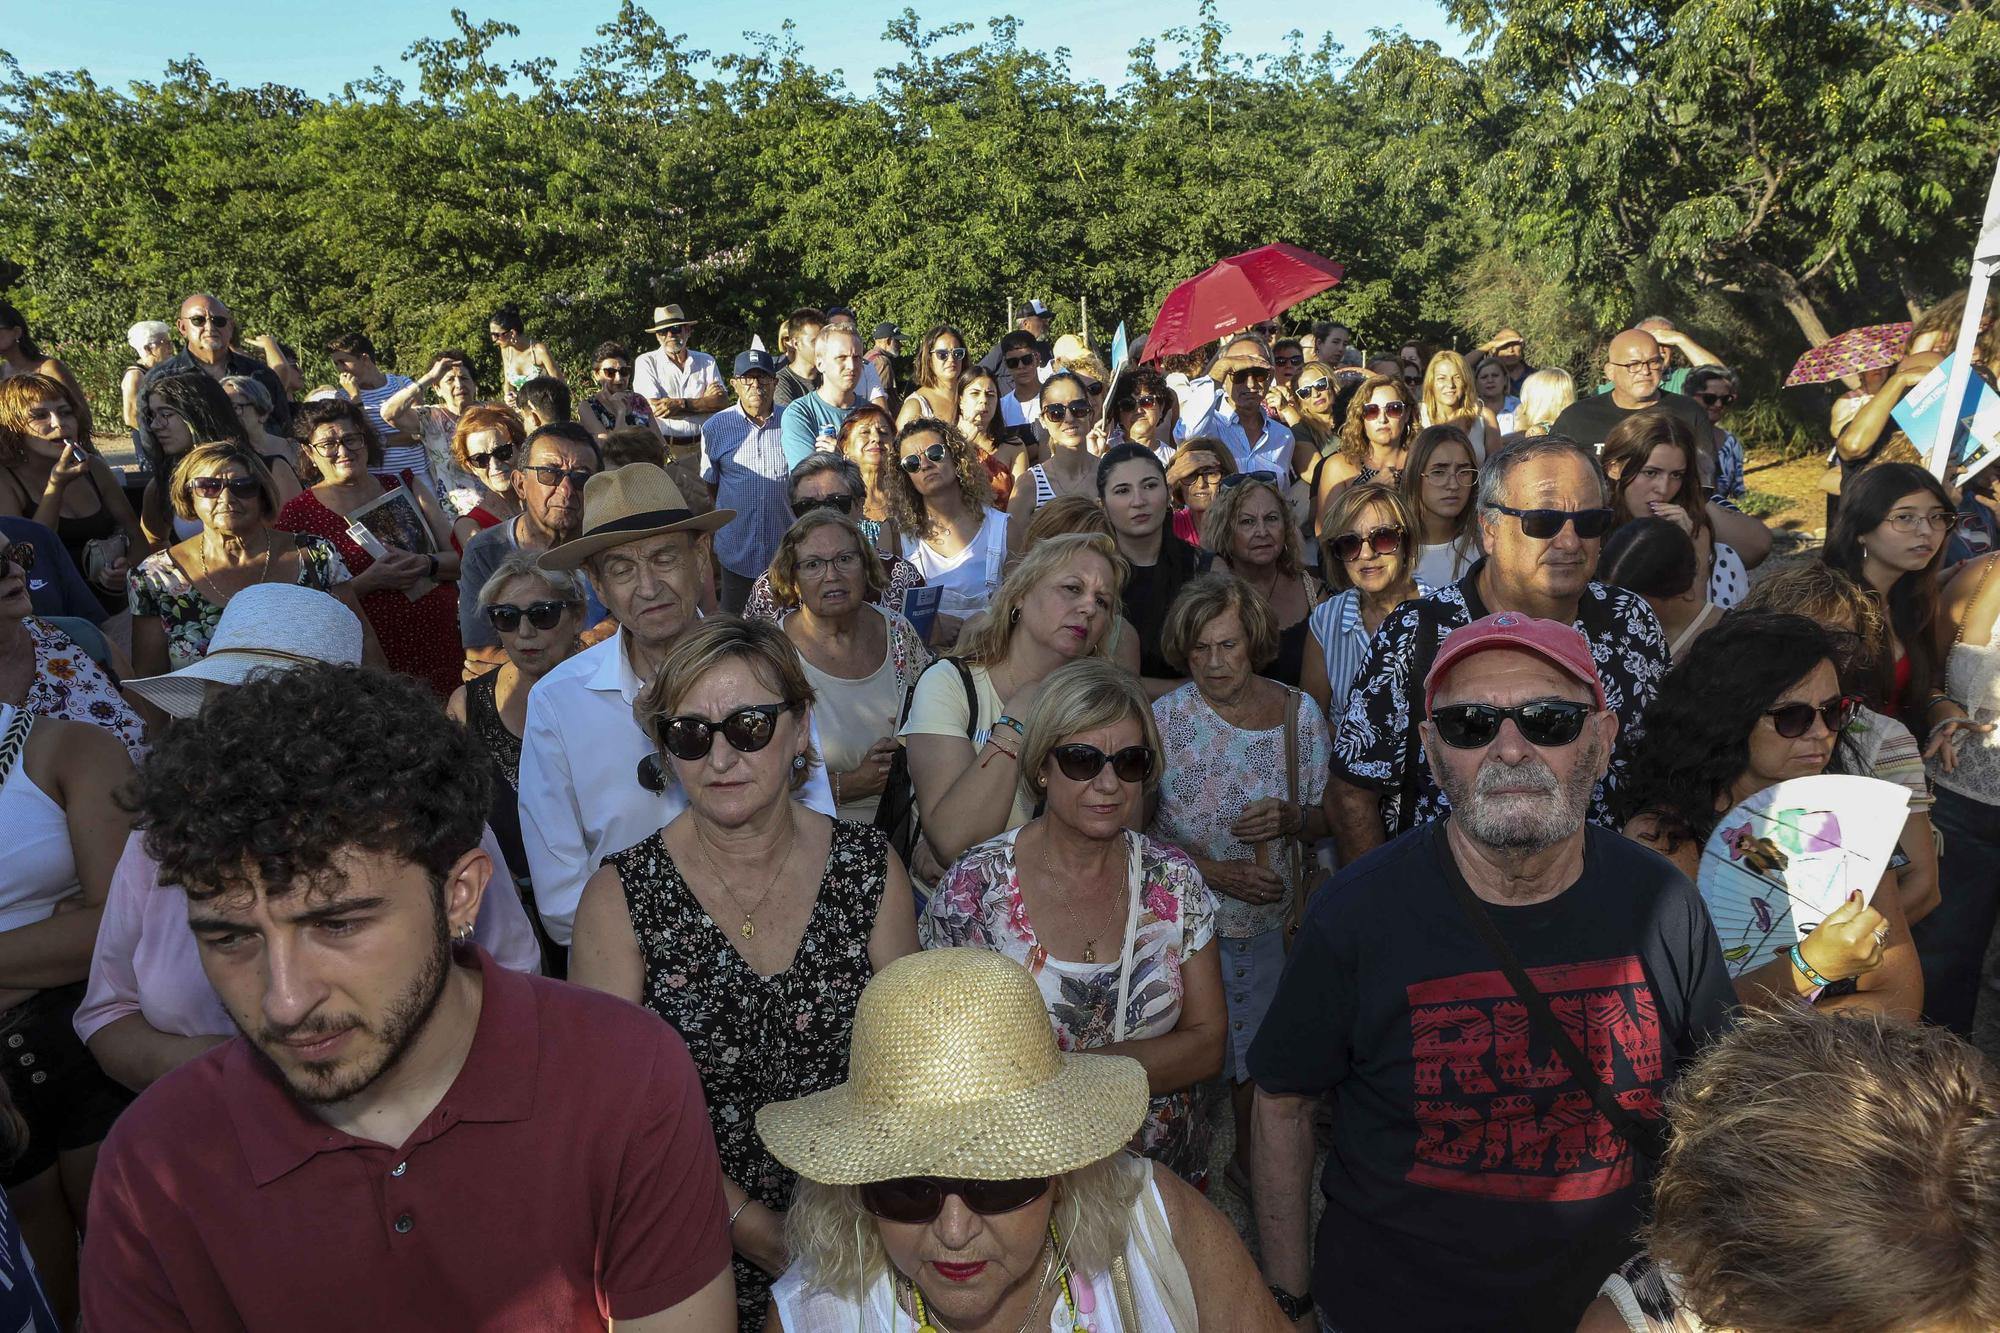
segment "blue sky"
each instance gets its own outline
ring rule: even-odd
[[[324,95],[378,66],[414,85],[414,72],[400,57],[414,39],[451,33],[451,0],[216,0],[194,5],[149,0],[0,0],[0,45],[31,71],[85,68],[107,85],[158,77],[166,61],[193,53],[230,84],[280,82]],[[880,36],[888,19],[902,11],[907,0],[838,0],[809,7],[774,6],[760,19],[749,5],[647,1],[647,7],[669,32],[686,32],[690,47],[720,52],[745,49],[744,30],[776,31],[784,17],[793,18],[809,59],[818,69],[841,68],[852,90],[871,90],[874,71],[895,58]],[[1085,4],[1043,0],[990,5],[914,5],[929,26],[957,19],[973,21],[983,37],[985,19],[1004,12],[1022,19],[1022,42],[1037,49],[1070,48],[1073,73],[1117,86],[1134,43],[1197,18],[1195,0],[1092,0]],[[1467,46],[1433,0],[1415,0],[1388,24],[1381,4],[1342,0],[1295,6],[1219,0],[1218,15],[1231,27],[1230,50],[1250,54],[1281,51],[1285,33],[1297,27],[1312,43],[1329,31],[1355,56],[1369,45],[1372,26],[1398,26],[1457,55]],[[456,0],[474,19],[499,18],[519,26],[522,35],[500,52],[503,60],[550,54],[568,67],[599,25],[616,12],[616,0]]]

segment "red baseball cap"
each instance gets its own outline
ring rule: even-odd
[[[1494,613],[1448,633],[1425,679],[1425,711],[1429,713],[1437,688],[1449,671],[1467,657],[1487,649],[1510,649],[1536,655],[1591,687],[1596,707],[1605,708],[1606,697],[1588,642],[1574,626],[1510,611]]]

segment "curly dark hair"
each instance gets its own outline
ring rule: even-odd
[[[954,425],[932,418],[919,417],[906,424],[897,434],[892,468],[885,463],[883,480],[890,517],[901,532],[929,537],[938,530],[911,476],[899,465],[907,442],[919,435],[935,434],[945,443],[953,459],[961,501],[968,512],[977,515],[992,505],[992,488],[979,453]]]
[[[1645,713],[1645,731],[1613,800],[1620,825],[1644,813],[1657,817],[1669,851],[1686,838],[1704,843],[1722,814],[1715,803],[1749,767],[1749,737],[1763,715],[1784,692],[1825,660],[1839,667],[1852,651],[1851,638],[1803,616],[1765,611],[1735,611],[1695,640],[1664,678],[1659,691]],[[1845,737],[1837,744],[1828,771],[1842,771],[1851,753]]]
[[[367,465],[372,468],[380,465],[383,457],[383,447],[380,435],[370,420],[367,412],[359,402],[346,399],[333,398],[307,402],[301,405],[292,422],[293,437],[309,454],[312,437],[320,426],[341,423],[353,426],[362,432],[367,442]]]
[[[490,797],[490,766],[470,732],[443,715],[429,691],[411,678],[362,667],[317,663],[254,678],[217,696],[193,719],[175,724],[155,747],[122,797],[166,883],[180,884],[194,900],[255,891],[274,897],[321,881],[343,849],[371,851],[422,866],[436,886],[459,857],[480,845]]]

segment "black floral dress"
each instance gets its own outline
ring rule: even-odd
[[[605,861],[617,868],[646,968],[641,1001],[673,1026],[686,1041],[700,1074],[724,1173],[760,1202],[780,1211],[789,1205],[796,1177],[771,1156],[754,1130],[755,1112],[768,1103],[799,1097],[837,1085],[847,1077],[850,1036],[856,1004],[872,972],[867,949],[886,884],[887,843],[873,826],[835,820],[826,867],[807,926],[790,966],[769,978],[755,973],[689,889],[658,833]],[[763,1329],[771,1279],[739,1257],[734,1262],[741,1330]]]

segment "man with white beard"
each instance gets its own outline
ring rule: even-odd
[[[1266,1277],[1300,1329],[1349,1333],[1571,1333],[1602,1279],[1631,1253],[1659,1143],[1661,1098],[1681,1067],[1725,1024],[1735,999],[1715,930],[1695,887],[1671,864],[1613,831],[1585,823],[1593,786],[1605,773],[1618,727],[1585,637],[1570,625],[1503,610],[1451,631],[1424,680],[1423,750],[1450,809],[1352,864],[1314,898],[1248,1063],[1256,1085],[1252,1180]],[[1314,1257],[1308,1258],[1306,1181],[1314,1153],[1312,1106],[1333,1093],[1333,1141],[1322,1183],[1327,1202]]]

